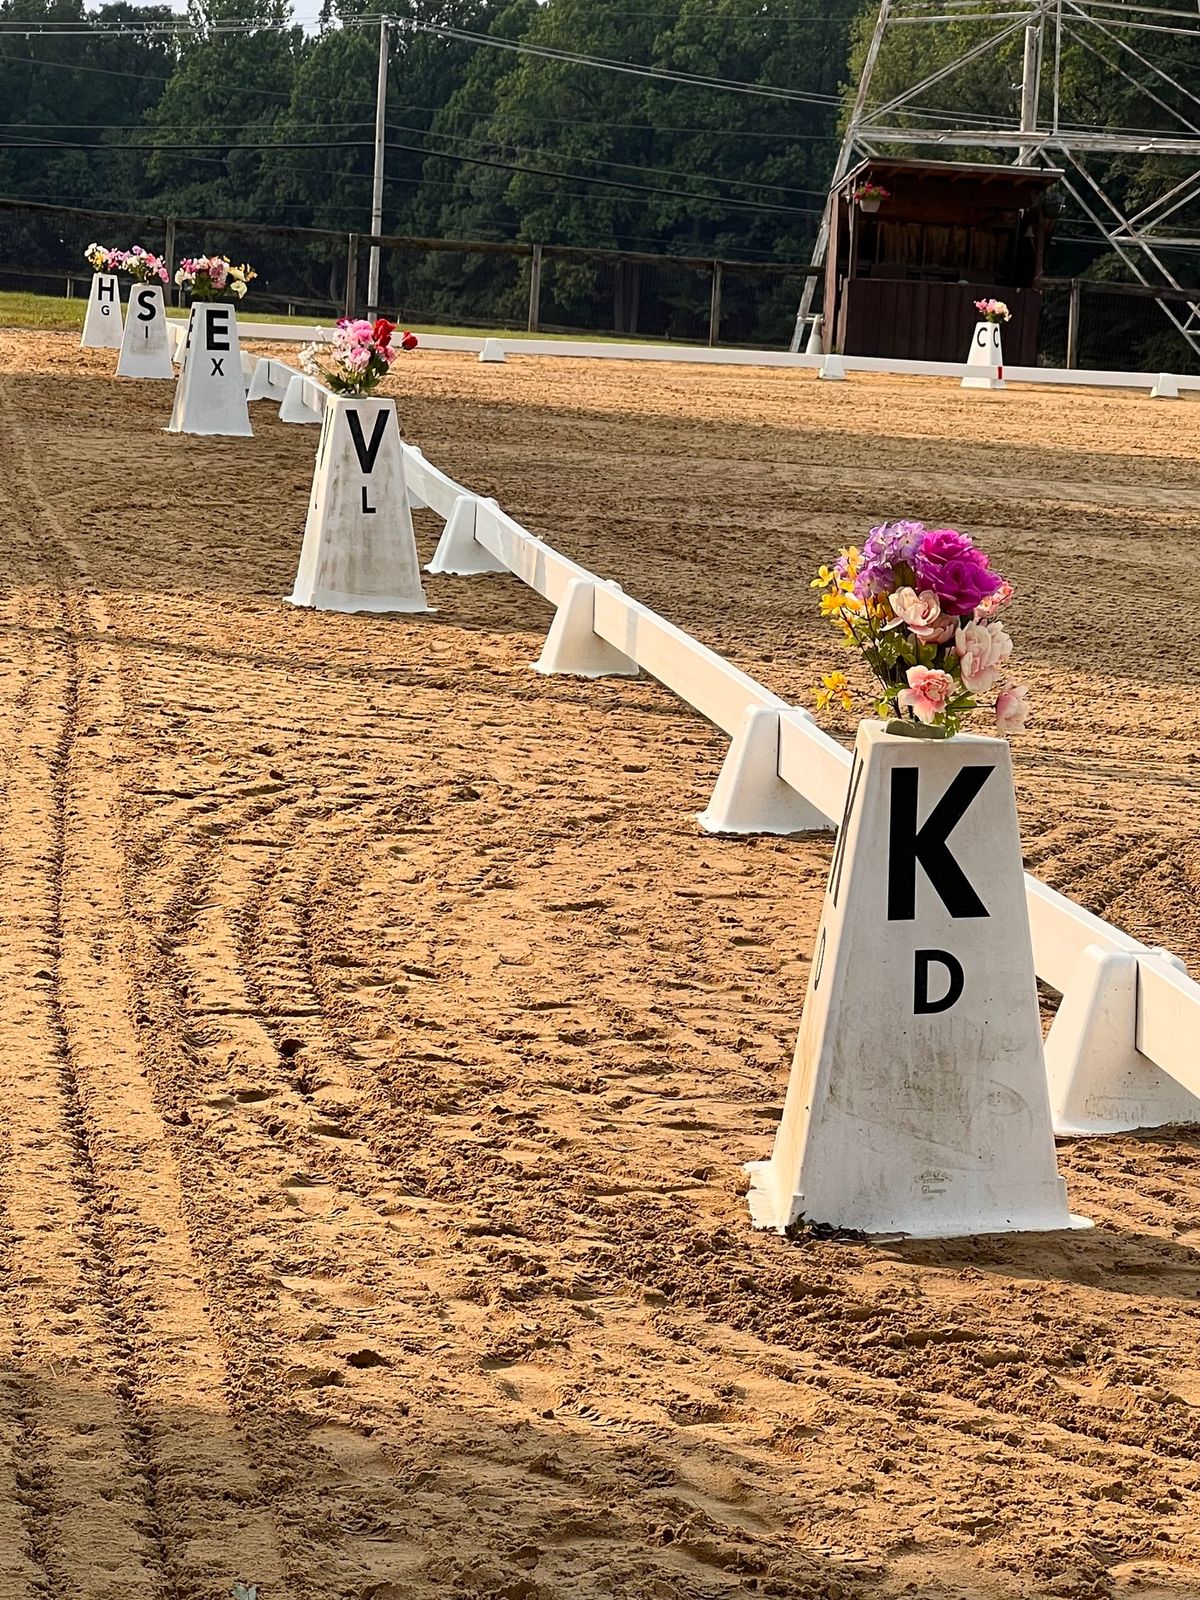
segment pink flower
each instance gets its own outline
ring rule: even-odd
[[[908,669],[906,674],[909,688],[900,692],[896,700],[900,708],[910,710],[923,723],[932,724],[943,712],[955,689],[954,681],[949,674],[941,670],[918,665]]]
[[[1029,709],[1026,687],[1010,687],[1003,690],[997,698],[995,709],[996,724],[998,731],[1005,734],[1019,732],[1025,727]]]
[[[930,589],[922,590],[919,595],[910,587],[903,587],[889,596],[889,603],[896,616],[918,640],[927,643],[941,644],[946,642],[954,633],[957,623],[955,616],[943,614],[937,597]]]
[[[955,642],[963,685],[972,693],[983,693],[992,689],[1003,676],[1003,664],[1012,652],[1012,641],[999,621],[991,623],[970,621],[956,631]]]
[[[975,608],[974,618],[978,623],[994,616],[1011,602],[1014,594],[1013,585],[1002,579],[1000,587],[995,593],[984,598]]]

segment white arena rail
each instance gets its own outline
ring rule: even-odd
[[[779,351],[516,337],[490,337],[419,334],[421,346],[429,350],[479,354],[486,342],[500,347],[505,357],[528,356],[795,369],[820,371],[826,357]],[[1118,388],[1153,390],[1162,372],[1104,371],[1011,366],[1005,363],[1004,375],[1007,382],[1055,386]],[[966,363],[849,356],[835,358],[843,373],[961,379],[969,372]],[[307,343],[329,338],[331,326],[239,322],[240,342],[264,340],[279,343]],[[1200,392],[1200,375],[1172,374],[1177,390]]]
[[[1147,947],[1027,873],[1026,892],[1036,971],[1042,982],[1065,997],[1046,1041],[1046,1055],[1058,1132],[1094,1133],[1180,1121],[1200,1121],[1200,987],[1173,954]],[[805,804],[814,823],[838,824],[844,809],[851,754],[816,725],[808,711],[789,704],[699,641],[529,532],[491,500],[479,497],[427,461],[418,447],[402,444],[409,503],[428,508],[447,524],[443,547],[450,541],[452,525],[468,527],[467,543],[475,558],[463,567],[433,565],[433,570],[494,571],[496,563],[545,598],[563,619],[582,591],[591,598],[589,635],[628,659],[623,670],[644,670],[731,737],[735,749],[755,717],[768,712],[778,721],[775,776]],[[329,394],[322,385],[273,360],[272,388],[285,379],[301,379],[320,413]]]
[[[532,535],[490,500],[479,498],[429,463],[418,448],[405,444],[405,465],[415,496],[446,521],[461,501],[473,505],[476,544],[558,609],[574,583],[590,585],[594,592],[593,629],[596,635],[630,659],[730,736],[735,738],[751,710],[772,710],[779,715],[778,776],[835,826],[842,814],[851,759],[849,752],[820,729],[804,709],[793,707],[679,628]],[[1200,1097],[1200,987],[1172,956],[1144,945],[1027,874],[1027,898],[1036,969],[1043,983],[1065,996],[1081,981],[1081,964],[1091,950],[1136,961],[1136,994],[1127,1037],[1113,1040],[1133,1068],[1138,1052],[1190,1093]],[[1060,1011],[1047,1042],[1047,1058],[1072,1058],[1078,1021]],[[1142,1096],[1146,1118],[1154,1120],[1153,1096]]]

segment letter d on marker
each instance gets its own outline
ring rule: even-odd
[[[925,949],[915,951],[914,964],[914,1014],[928,1014],[944,1012],[952,1008],[963,995],[965,984],[965,975],[961,963],[951,953],[941,950]],[[931,963],[937,963],[946,969],[949,976],[949,983],[945,994],[939,1000],[931,1000],[929,996],[929,970]]]

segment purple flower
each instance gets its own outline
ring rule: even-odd
[[[1003,581],[1000,576],[990,570],[988,557],[974,545],[970,538],[952,529],[927,530],[912,561],[919,588],[933,590],[945,611],[964,616],[972,614],[977,606],[1000,588]]]
[[[862,559],[855,587],[858,597],[863,599],[888,593],[901,584],[904,576],[898,569],[902,567],[912,568],[917,553],[927,532],[924,524],[918,521],[904,519],[880,525],[872,529],[862,548]]]

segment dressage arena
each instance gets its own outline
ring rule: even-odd
[[[0,1597],[222,1596],[241,1577],[267,1600],[593,1600],[1179,1597],[1200,1593],[1200,1129],[1060,1143],[1071,1208],[1097,1221],[1094,1232],[918,1244],[783,1239],[750,1231],[742,1163],[766,1157],[779,1117],[830,856],[829,838],[718,838],[697,828],[729,741],[650,678],[585,680],[532,673],[552,613],[513,576],[426,579],[433,614],[402,618],[322,614],[289,606],[317,436],[253,405],[253,440],[167,435],[170,385],[114,380],[116,352],[80,352],[74,336],[0,334],[0,764],[0,1184]],[[1013,745],[1028,868],[1200,975],[1200,629],[1196,621],[1200,408],[1130,393],[1022,388],[968,394],[949,381],[527,358],[498,365],[418,350],[389,379],[406,439],[550,542],[802,705],[818,672],[844,665],[808,585],[817,564],[885,517],[912,516],[978,536],[1019,591],[1011,623],[1036,717]],[[424,561],[442,523],[417,511]]]

